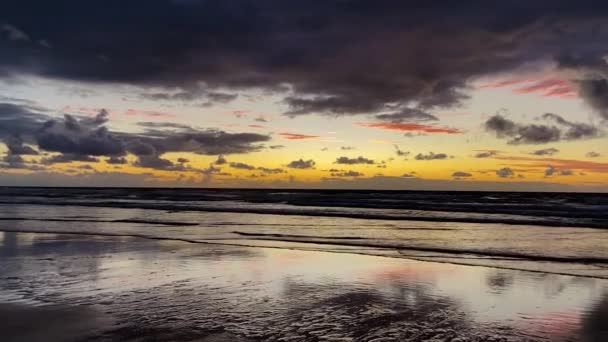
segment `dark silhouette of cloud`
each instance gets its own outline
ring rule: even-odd
[[[548,148],[546,149],[542,149],[534,151],[531,154],[539,156],[553,156],[553,155],[558,153],[559,151],[558,149],[554,148]]]
[[[400,177],[403,178],[417,178],[417,176],[413,173],[405,173]]]
[[[396,155],[400,157],[406,157],[411,153],[408,151],[402,151],[399,147],[398,145],[394,145]]]
[[[355,165],[356,164],[375,164],[375,161],[361,156],[355,158],[351,158],[343,156],[342,157],[338,157],[335,162],[337,164]]]
[[[417,155],[415,157],[416,160],[443,160],[448,158],[448,155],[444,153],[439,153],[429,152],[428,154],[424,154],[420,153]]]
[[[312,160],[306,160],[301,159],[290,162],[287,166],[288,168],[299,169],[312,169],[317,164]]]
[[[232,162],[228,165],[232,168],[246,170],[254,170],[257,168],[253,166],[245,163],[237,162]]]
[[[227,159],[222,155],[219,155],[214,163],[216,165],[223,165],[227,163]]]
[[[546,168],[546,169],[544,173],[545,177],[558,176],[570,176],[575,175],[573,171],[569,169],[558,169],[550,165]]]
[[[489,158],[494,156],[498,154],[498,151],[490,150],[486,150],[488,151],[481,151],[477,152],[474,156],[476,158]]]
[[[365,175],[363,173],[351,170],[347,171],[333,172],[330,174],[332,177],[361,177]]]
[[[502,168],[496,171],[496,175],[501,178],[510,178],[515,176],[515,172],[510,168],[508,167],[504,167],[506,168]]]
[[[470,173],[465,172],[461,171],[457,171],[452,174],[452,177],[457,179],[460,178],[467,178],[472,177],[472,174]]]
[[[257,171],[258,170],[265,174],[277,174],[286,173],[286,171],[284,169],[280,168],[273,168],[261,167],[257,167]]]
[[[23,141],[16,137],[9,137],[5,142],[9,154],[14,155],[38,155],[38,151],[27,145],[24,145]]]
[[[506,118],[500,114],[497,114],[488,119],[484,124],[487,131],[495,133],[498,138],[509,138],[508,144],[516,145],[521,144],[542,144],[564,140],[576,140],[593,138],[601,136],[600,130],[591,124],[570,122],[555,114],[547,113],[540,118],[548,122],[545,124],[520,124]]]

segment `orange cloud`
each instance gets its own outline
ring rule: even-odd
[[[292,133],[279,133],[279,136],[283,137],[284,139],[293,140],[299,140],[316,139],[320,137],[321,136],[308,135]]]
[[[396,123],[382,122],[380,123],[359,123],[359,125],[365,127],[376,128],[386,130],[402,131],[409,132],[419,132],[437,134],[460,134],[464,132],[457,129],[441,127],[412,123]]]
[[[247,127],[260,129],[265,128],[265,126],[252,124],[253,125],[250,125]]]

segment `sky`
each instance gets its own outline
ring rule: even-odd
[[[65,186],[138,186],[519,191],[608,191],[608,46],[608,3],[600,1],[540,0],[534,1],[457,1],[267,0],[23,1],[0,5],[0,185]]]

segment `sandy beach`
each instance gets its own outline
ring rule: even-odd
[[[608,337],[605,323],[608,319],[608,280],[447,264],[351,254],[189,243],[181,241],[161,241],[141,238],[0,232],[0,333],[5,341],[154,341],[177,340],[202,341],[572,341],[604,341]]]

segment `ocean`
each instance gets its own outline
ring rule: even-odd
[[[608,194],[472,192],[294,190],[91,188],[28,188],[0,187],[0,232],[59,233],[98,236],[118,236],[181,241],[204,244],[235,245],[373,255],[457,264],[472,265],[608,279]]]

